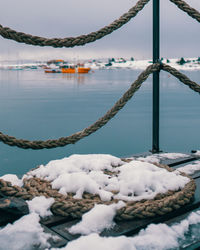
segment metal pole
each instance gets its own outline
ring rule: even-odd
[[[153,135],[152,152],[157,154],[160,150],[159,149],[159,80],[160,82],[159,75],[160,73],[161,72],[157,71],[153,73]],[[153,63],[157,63],[159,61],[160,55],[160,4],[159,0],[153,0]]]

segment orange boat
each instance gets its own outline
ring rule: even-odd
[[[78,68],[78,73],[88,73],[91,69],[92,68],[79,67]]]
[[[63,73],[76,73],[76,71],[75,67],[63,67],[61,68],[62,72]]]
[[[83,66],[82,67],[78,66],[79,67],[75,66],[63,66],[61,69],[63,74],[64,73],[88,73],[91,69],[92,68],[87,68]]]
[[[47,69],[46,68],[45,73],[61,73],[61,70],[53,69]]]

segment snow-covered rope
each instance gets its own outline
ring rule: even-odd
[[[114,21],[110,24],[106,26],[95,32],[92,32],[86,35],[81,35],[76,37],[58,38],[46,38],[32,35],[20,32],[18,32],[7,27],[2,27],[4,26],[0,25],[0,35],[5,38],[8,39],[14,40],[20,43],[24,43],[32,45],[43,46],[51,46],[56,48],[61,47],[68,47],[81,46],[95,41],[102,38],[107,35],[118,29],[128,22],[139,13],[150,0],[139,0],[134,7],[131,8],[128,12],[124,14],[118,19]]]
[[[116,203],[120,200],[116,198],[114,198],[108,201],[102,201],[99,195],[95,194],[87,193],[83,193],[82,199],[74,198],[74,193],[68,193],[65,195],[59,193],[57,189],[53,189],[50,181],[49,181],[32,176],[31,178],[27,178],[23,180],[24,184],[23,187],[16,186],[12,186],[10,182],[0,179],[0,190],[4,195],[11,196],[15,196],[27,200],[33,199],[36,196],[44,196],[48,198],[52,196],[55,200],[51,207],[51,211],[55,214],[73,218],[81,218],[83,214],[93,208],[95,204],[104,204],[108,205]],[[179,174],[183,176],[189,178],[189,182],[181,189],[177,191],[169,191],[165,193],[160,193],[155,196],[154,199],[144,199],[140,201],[125,201],[125,206],[119,209],[118,210],[115,219],[120,220],[127,220],[136,218],[140,218],[153,217],[157,215],[163,215],[172,211],[178,209],[182,206],[190,202],[194,194],[196,186],[195,185],[195,181],[190,177],[183,173]],[[166,169],[169,173],[174,171],[167,166],[159,164],[155,164],[157,167]],[[106,175],[113,177],[117,176],[118,172],[106,171]]]

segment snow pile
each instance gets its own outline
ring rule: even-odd
[[[200,161],[195,161],[194,163],[185,165],[185,166],[179,168],[175,171],[183,172],[189,175],[191,175],[198,171],[200,171]]]
[[[52,198],[46,198],[43,196],[39,196],[41,197],[36,197],[29,201],[27,201],[29,207],[29,211],[32,213],[36,213],[42,217],[53,215],[52,214],[50,210],[51,205],[54,203],[54,199]]]
[[[161,153],[159,154],[154,154],[144,157],[138,157],[137,160],[144,161],[152,163],[159,163],[161,160],[166,159],[172,159],[185,158],[190,156],[188,154],[178,153]]]
[[[118,179],[119,193],[113,196],[114,198],[123,200],[128,201],[138,201],[142,199],[152,199],[159,193],[165,193],[169,190],[173,190],[176,191],[184,187],[189,181],[189,179],[180,175],[176,175],[178,174],[173,172],[168,172],[166,169],[160,168],[150,163],[137,161],[133,161],[118,168],[120,172],[118,175]],[[116,187],[117,190],[117,185]]]
[[[200,150],[197,150],[195,154],[194,152],[194,155],[199,156],[200,156]]]
[[[129,250],[142,249],[165,249],[180,248],[184,243],[186,235],[192,235],[192,240],[198,239],[199,235],[199,230],[196,236],[190,233],[187,233],[191,231],[191,226],[200,223],[200,209],[196,212],[192,212],[188,217],[189,218],[183,220],[179,223],[168,226],[164,223],[160,224],[150,224],[145,230],[141,230],[138,235],[131,237],[122,236],[118,237],[101,237],[96,233],[92,233],[87,236],[83,236],[78,239],[68,243],[68,245],[62,248],[56,249],[67,250],[88,250],[92,249],[99,250],[105,249],[114,250],[120,250],[125,249]],[[43,248],[48,249],[52,249],[47,242],[47,240],[50,236],[49,234],[45,234],[39,223],[39,216],[35,213],[23,217],[12,225],[10,224],[0,230],[0,250],[9,249],[16,250],[27,249],[25,250],[33,249],[33,246],[37,246],[37,249]],[[92,222],[87,228],[93,227]]]
[[[37,246],[37,250],[40,247],[47,247],[50,245],[47,241],[50,236],[49,234],[45,234],[39,222],[40,219],[38,214],[34,213],[31,213],[31,214],[24,216],[13,224],[9,224],[5,227],[1,229],[0,230],[0,249],[3,250],[7,249],[18,250],[27,249],[25,250],[33,249],[33,246]]]
[[[117,204],[105,205],[95,205],[93,209],[92,209],[87,213],[85,213],[82,217],[82,221],[77,224],[73,226],[69,229],[69,232],[73,234],[80,234],[87,235],[93,233],[99,233],[103,231],[104,229],[108,229],[114,226],[114,224],[113,219],[115,215],[117,210],[121,208],[126,204],[121,201],[120,200]]]
[[[60,175],[64,173],[73,173],[83,171],[81,172],[86,171],[88,172],[92,170],[94,171],[98,171],[106,169],[112,171],[112,166],[118,166],[124,164],[124,163],[121,159],[111,155],[107,154],[97,154],[81,155],[75,154],[65,158],[58,160],[50,161],[46,166],[42,165],[38,168],[28,173],[28,177],[32,177],[34,175],[38,177],[39,178],[44,178],[50,181],[54,180],[56,178]]]
[[[16,175],[11,174],[7,174],[5,175],[0,177],[2,179],[6,181],[11,182],[12,185],[16,185],[22,187],[23,185],[23,181],[16,176]]]
[[[0,250],[10,249],[15,250],[21,250],[23,249],[30,250],[34,248],[33,247],[37,247],[33,249],[45,249],[51,245],[46,241],[53,236],[52,235],[45,233],[39,222],[40,220],[40,216],[44,216],[51,215],[51,212],[48,210],[54,201],[54,198],[46,198],[42,196],[41,197],[37,197],[31,200],[32,201],[27,201],[29,208],[30,214],[24,216],[17,221],[12,224],[9,224],[0,230]]]
[[[127,201],[132,201],[144,199],[151,199],[158,193],[164,193],[170,190],[177,190],[184,187],[189,181],[189,179],[180,175],[179,171],[169,172],[150,163],[133,160],[127,164],[118,158],[110,155],[73,155],[69,157],[59,160],[49,162],[46,166],[42,165],[29,173],[22,178],[30,178],[34,176],[51,181],[54,188],[58,187],[61,193],[74,192],[76,198],[80,198],[85,191],[95,194],[99,194],[101,198],[108,200],[112,198],[121,199]],[[194,212],[186,219],[177,224],[170,226],[163,224],[150,224],[145,230],[141,230],[138,235],[131,237],[119,236],[121,237],[102,237],[98,234],[104,230],[114,226],[113,219],[118,209],[122,208],[126,204],[120,201],[111,205],[97,205],[82,217],[82,221],[69,229],[72,234],[84,234],[79,239],[69,242],[67,246],[61,249],[72,250],[88,250],[93,249],[98,250],[102,249],[117,250],[128,249],[126,250],[145,249],[165,249],[178,248],[183,244],[186,233],[191,229],[191,225],[200,223],[200,211]],[[33,246],[38,249],[51,249],[47,240],[52,236],[44,233],[43,229],[39,223],[40,216],[46,216],[52,213],[48,210],[54,201],[54,198],[37,197],[28,202],[30,213],[29,215],[24,216],[13,224],[9,224],[0,230],[0,250],[9,249],[16,250],[27,249],[25,250],[33,249]],[[4,180],[11,181],[13,184],[22,185],[22,181],[13,175],[3,176]],[[161,154],[165,158],[180,157],[180,154]],[[111,176],[105,171],[109,171],[113,174]],[[111,191],[118,191],[117,195]],[[200,164],[198,160],[194,165]],[[191,240],[195,239],[194,233]],[[199,237],[199,231],[197,236]]]
[[[168,172],[166,169],[160,168],[150,163],[133,160],[129,163],[122,162],[119,158],[109,155],[73,155],[71,156],[60,160],[52,161],[45,166],[42,166],[28,173],[25,177],[31,178],[33,176],[45,179],[51,181],[53,188],[58,189],[60,193],[67,195],[68,192],[75,194],[73,198],[81,199],[84,192],[92,194],[96,194],[100,196],[101,200],[106,201],[110,201],[112,198],[127,201],[138,201],[142,199],[152,199],[159,193],[165,193],[169,190],[178,190],[184,187],[189,182],[188,178],[182,176],[178,173]],[[110,175],[103,171],[108,170],[114,174]],[[114,164],[117,167],[113,167]]]
[[[192,212],[188,217],[188,218],[183,220],[179,223],[169,226],[163,223],[161,224],[150,224],[145,230],[141,230],[137,236],[133,237],[127,237],[123,236],[117,237],[102,237],[95,233],[93,233],[87,236],[83,236],[76,240],[68,243],[66,247],[60,249],[65,250],[87,250],[91,249],[100,250],[104,249],[115,250],[120,250],[125,249],[130,250],[141,249],[170,249],[174,248],[178,249],[180,246],[180,242],[184,241],[185,235],[190,229],[191,226],[195,224],[200,223],[200,211]],[[195,239],[194,234],[192,237],[194,241]]]

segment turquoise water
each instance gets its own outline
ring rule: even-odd
[[[115,70],[97,70],[93,73],[82,75],[45,74],[42,70],[18,71],[0,70],[0,115],[1,119],[0,130],[4,133],[20,138],[32,140],[53,139],[70,135],[88,126],[104,114],[122,95],[136,78],[140,71],[125,69]],[[8,173],[16,173],[20,175],[40,164],[45,164],[51,160],[62,158],[74,154],[108,153],[120,157],[151,150],[152,112],[152,86],[150,77],[142,87],[121,111],[104,127],[92,135],[81,140],[77,144],[55,149],[46,149],[35,151],[30,149],[26,150],[8,146],[0,142],[0,175]],[[163,151],[174,152],[189,152],[193,149],[200,149],[200,96],[166,73],[161,73],[161,104],[160,127],[160,147]],[[200,72],[195,71],[184,72],[193,80],[199,83]]]

